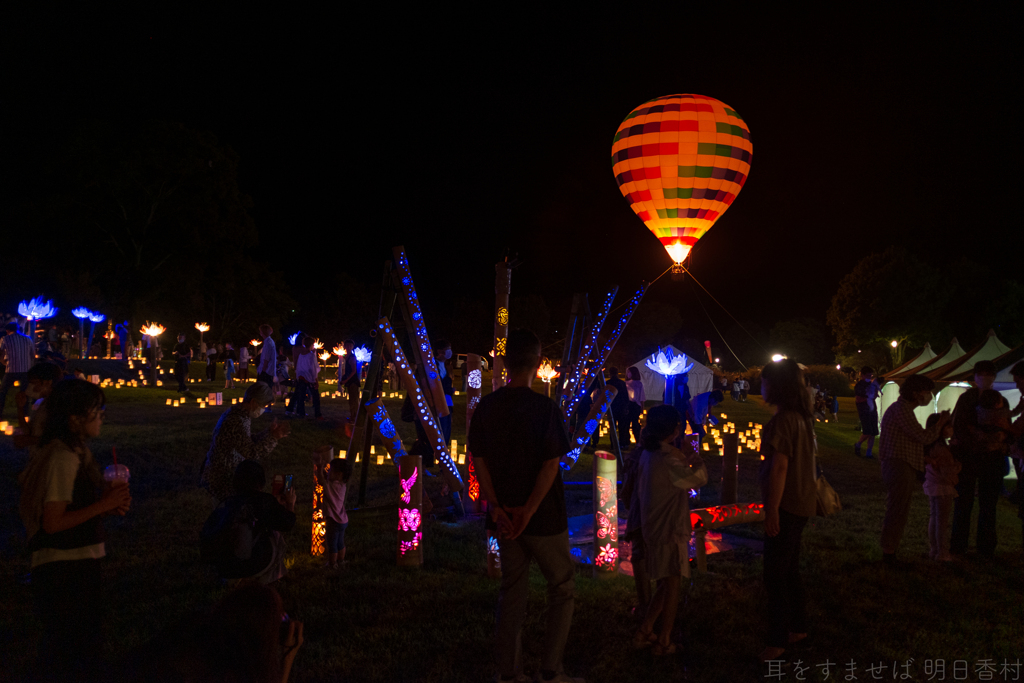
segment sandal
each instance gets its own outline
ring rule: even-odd
[[[631,642],[634,649],[643,649],[651,646],[655,644],[657,640],[657,636],[652,632],[645,633],[639,630],[633,637]]]
[[[672,643],[666,645],[662,645],[659,643],[655,643],[652,650],[652,654],[655,656],[665,656],[674,654],[677,650],[676,644]]]

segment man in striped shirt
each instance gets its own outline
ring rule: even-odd
[[[882,419],[880,457],[883,482],[887,491],[886,507],[882,530],[881,543],[884,562],[888,565],[896,565],[896,554],[908,519],[913,491],[921,489],[918,479],[918,473],[923,476],[925,469],[925,447],[938,439],[944,427],[951,420],[948,411],[942,412],[936,424],[929,428],[922,427],[914,412],[916,408],[932,405],[934,382],[924,375],[913,375],[905,380],[900,388],[898,400],[888,408]]]
[[[27,384],[27,373],[35,361],[35,347],[29,338],[20,332],[18,323],[10,322],[5,326],[6,334],[0,341],[0,351],[3,355],[6,366],[6,372],[0,385],[0,417],[2,417],[6,404],[8,390],[15,382],[19,382],[19,391],[24,392]]]

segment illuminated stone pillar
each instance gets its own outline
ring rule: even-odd
[[[399,502],[397,564],[401,566],[420,567],[423,562],[422,525],[422,457],[418,455],[402,455],[397,460],[402,491]]]
[[[605,451],[597,451],[594,458],[593,474],[594,534],[593,550],[594,570],[596,576],[611,576],[615,574],[618,564],[617,474],[617,459],[615,454]]]

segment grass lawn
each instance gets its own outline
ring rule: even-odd
[[[812,620],[812,643],[793,655],[809,667],[805,680],[824,680],[819,663],[833,662],[830,680],[843,680],[854,662],[857,680],[873,680],[866,667],[883,663],[890,681],[893,664],[911,660],[912,680],[927,680],[925,660],[945,659],[946,680],[953,680],[953,659],[966,661],[970,680],[986,680],[974,671],[981,660],[995,660],[995,681],[1004,659],[1024,658],[1024,585],[1021,560],[1021,527],[1014,508],[1003,499],[999,504],[999,544],[995,561],[940,565],[926,559],[927,497],[916,496],[901,552],[910,567],[902,572],[885,571],[880,564],[879,537],[884,501],[878,462],[854,458],[851,447],[857,436],[852,400],[842,400],[841,422],[818,425],[820,463],[846,508],[832,519],[813,518],[804,536],[803,570]],[[309,553],[312,473],[307,454],[323,442],[347,448],[337,429],[346,413],[343,400],[324,400],[325,422],[293,421],[293,432],[269,458],[268,473],[294,473],[299,497],[299,526],[288,536],[290,572],[278,585],[290,615],[305,622],[306,642],[296,661],[293,681],[484,681],[492,677],[491,642],[498,585],[486,577],[482,519],[426,522],[424,565],[419,571],[395,567],[395,515],[354,512],[346,538],[353,559],[345,571],[329,573]],[[108,521],[108,552],[104,572],[109,605],[107,641],[112,658],[118,659],[176,619],[215,602],[226,590],[198,560],[196,537],[214,502],[197,484],[198,471],[220,410],[189,405],[175,409],[163,404],[175,392],[164,389],[107,390],[107,423],[92,449],[103,465],[108,464],[112,445],[132,472],[133,508],[128,517]],[[723,682],[769,680],[755,658],[762,647],[764,601],[761,558],[754,550],[743,548],[709,557],[710,574],[695,576],[678,619],[687,644],[676,657],[660,660],[629,648],[636,594],[629,576],[594,581],[586,568],[579,574],[575,615],[564,662],[569,673],[600,683],[679,680],[687,672],[694,681]],[[0,653],[4,678],[23,679],[34,656],[38,630],[24,577],[29,569],[15,531],[16,477],[28,456],[0,438],[0,493],[4,502],[0,524],[5,551],[0,561]],[[536,569],[532,570],[530,614],[523,637],[526,671],[538,670],[545,583]],[[394,466],[370,466],[367,506],[392,505],[398,497]],[[727,400],[722,408],[735,423],[766,422],[770,415],[757,398],[742,404]],[[758,501],[757,454],[741,456],[740,501]],[[720,458],[705,453],[712,481],[702,492],[704,505],[717,502]],[[569,514],[585,514],[591,506],[589,490],[568,493]],[[465,443],[464,395],[456,398],[454,437]],[[587,480],[592,460],[585,455],[566,479]],[[400,401],[384,401],[404,436],[413,436],[411,426],[398,421]],[[760,525],[730,528],[737,534],[761,538]],[[355,507],[360,466],[355,469],[348,506]],[[428,489],[440,503],[438,479],[428,480]],[[194,390],[197,395],[218,389],[205,383]],[[797,670],[789,669],[782,680],[797,680]],[[242,395],[240,389],[226,392],[225,399]]]

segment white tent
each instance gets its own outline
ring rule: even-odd
[[[880,418],[898,398],[899,392],[899,387],[893,379],[903,379],[914,374],[922,374],[944,366],[966,355],[966,353],[959,344],[955,336],[946,350],[923,363],[917,361],[925,356],[924,352],[912,361],[905,364],[886,377],[891,380],[884,385],[880,394],[876,399],[876,406]],[[922,424],[931,410],[925,406],[915,411]]]
[[[647,367],[646,362],[651,356],[646,356],[631,366],[639,370],[647,400],[663,400],[665,389],[665,380],[663,376]],[[687,356],[687,365],[694,364],[689,373],[688,382],[691,397],[703,393],[712,391],[714,387],[714,374],[712,370],[693,359]],[[684,354],[674,347],[670,345],[661,349],[667,352],[670,348],[674,356]]]

